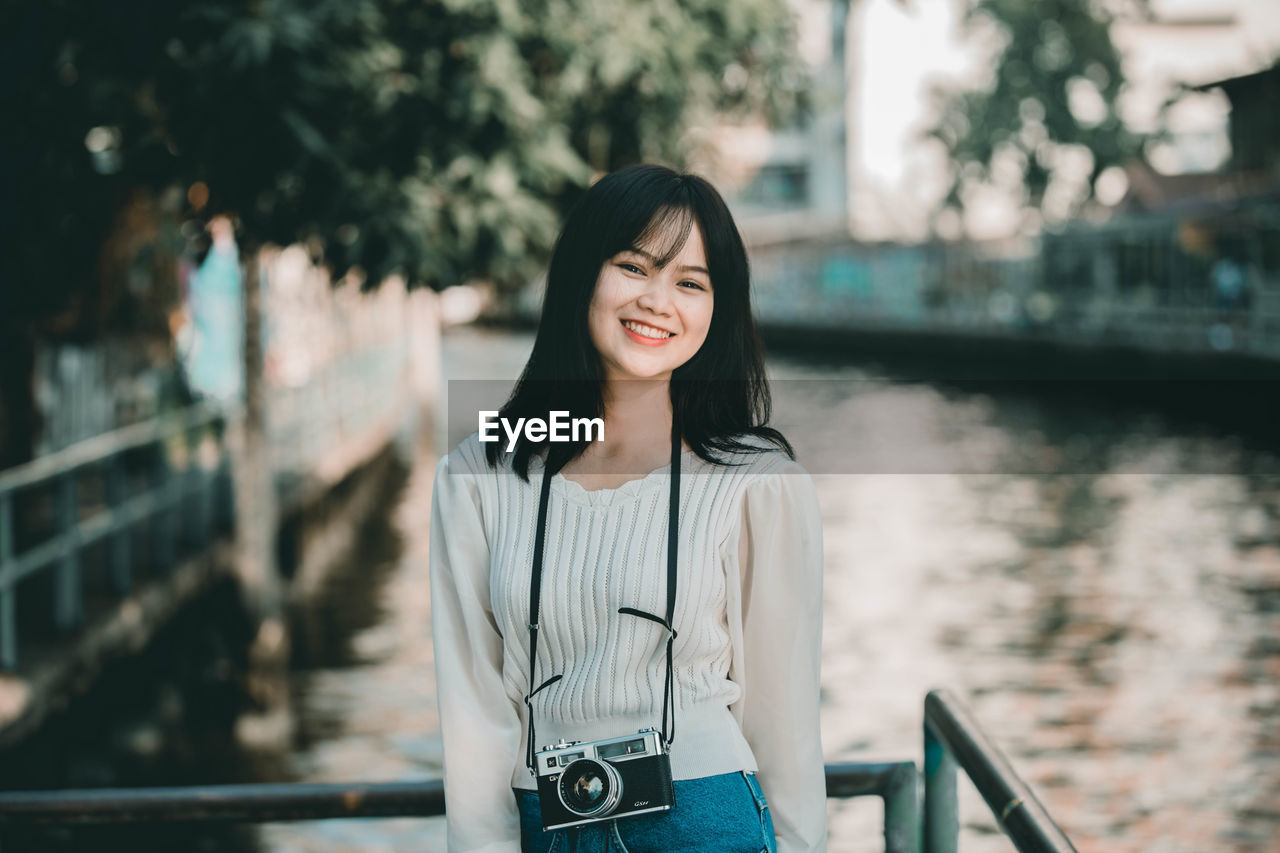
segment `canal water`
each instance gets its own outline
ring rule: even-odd
[[[772,356],[769,370],[787,394],[801,395],[814,446],[843,444],[884,451],[847,460],[811,459],[823,513],[826,563],[822,727],[828,761],[921,759],[922,701],[929,688],[947,686],[963,699],[1082,851],[1280,853],[1280,460],[1272,450],[1205,424],[1121,399],[1027,387],[891,381],[893,367]],[[445,447],[408,443],[392,499],[365,528],[348,567],[332,577],[307,619],[296,626],[297,665],[291,677],[294,724],[287,746],[235,747],[238,766],[216,780],[385,781],[437,777],[441,772],[431,644],[426,543],[434,462]],[[206,849],[294,853],[444,850],[442,819],[269,824]],[[533,339],[527,334],[458,328],[445,335],[444,371],[448,379],[507,379],[516,376]],[[832,851],[868,852],[882,850],[880,803],[865,799],[829,802]],[[962,851],[1012,851],[974,791],[962,781]],[[790,404],[777,420],[796,418]]]

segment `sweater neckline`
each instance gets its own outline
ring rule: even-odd
[[[558,472],[552,476],[552,490],[558,495],[572,502],[587,506],[611,506],[630,500],[656,486],[665,484],[670,471],[670,462],[642,476],[632,479],[615,488],[588,489]],[[693,450],[685,450],[682,454],[682,472],[687,472],[691,466],[689,460],[697,458]]]

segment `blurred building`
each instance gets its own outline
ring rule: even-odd
[[[1280,62],[1269,68],[1253,73],[1200,84],[1190,89],[1194,96],[1205,94],[1221,97],[1227,102],[1227,108],[1219,129],[1223,138],[1229,140],[1229,147],[1217,166],[1203,171],[1181,170],[1170,173],[1160,171],[1146,161],[1136,161],[1125,166],[1129,189],[1113,210],[1118,215],[1147,213],[1225,210],[1280,191],[1280,115],[1273,106],[1280,101]]]
[[[796,19],[797,46],[813,77],[808,118],[784,128],[771,130],[760,124],[722,128],[717,131],[716,179],[723,187],[748,242],[756,243],[823,234],[847,233],[851,188],[848,178],[848,122],[852,107],[848,81],[847,40],[850,12],[849,0],[790,0]]]
[[[791,0],[797,16],[798,48],[814,72],[813,119],[808,124],[771,133],[761,126],[717,130],[723,162],[716,178],[730,191],[732,204],[749,237],[844,232],[862,240],[916,242],[930,238],[929,216],[948,186],[945,153],[921,134],[931,121],[930,86],[940,81],[981,87],[986,79],[989,46],[963,33],[960,0]],[[1223,90],[1205,84],[1250,76],[1280,56],[1280,20],[1274,0],[1151,0],[1153,18],[1116,20],[1111,36],[1123,56],[1129,84],[1120,104],[1126,123],[1139,133],[1163,129],[1167,134],[1146,153],[1160,193],[1182,194],[1187,181],[1164,181],[1162,176],[1217,173],[1232,155],[1231,103]],[[966,219],[967,232],[980,239],[1000,239],[1014,234],[1021,220],[1015,199],[983,192]],[[1114,205],[1140,176],[1117,172],[1109,176],[1104,201]]]
[[[1044,235],[1042,261],[1046,285],[1102,327],[1141,328],[1143,338],[1155,338],[1173,328],[1204,331],[1199,340],[1212,349],[1274,353],[1280,337],[1280,136],[1274,105],[1280,92],[1280,62],[1252,73],[1204,82],[1186,89],[1188,98],[1220,97],[1227,105],[1218,132],[1230,145],[1214,169],[1165,172],[1159,169],[1188,164],[1178,153],[1178,136],[1173,134],[1157,164],[1137,160],[1124,167],[1128,188],[1102,225],[1074,224]],[[1197,339],[1183,333],[1180,342],[1184,345]]]
[[[1267,69],[1254,73],[1211,82],[1198,87],[1200,91],[1218,89],[1224,93],[1230,104],[1229,136],[1231,147],[1229,171],[1236,174],[1255,173],[1275,179],[1280,178],[1280,112],[1276,109],[1280,101],[1280,62]]]

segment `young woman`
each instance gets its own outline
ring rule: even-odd
[[[450,851],[824,851],[826,803],[818,714],[822,587],[821,518],[813,484],[782,435],[768,426],[769,395],[749,300],[748,262],[740,236],[721,197],[706,180],[655,166],[635,166],[605,176],[572,210],[552,255],[541,322],[529,361],[500,416],[510,424],[558,411],[603,420],[603,437],[579,433],[577,442],[535,442],[526,431],[514,448],[471,435],[440,462],[435,479],[430,541],[432,622],[444,755]],[[549,806],[538,795],[543,746],[633,736],[646,728],[667,747],[673,807],[648,811],[648,798],[617,807],[635,814],[552,830],[569,806],[589,810],[608,790],[609,780],[585,776]]]

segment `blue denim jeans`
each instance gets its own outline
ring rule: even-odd
[[[737,772],[690,780],[674,781],[675,807],[669,811],[643,815],[547,832],[543,831],[537,792],[515,790],[520,812],[523,853],[776,853],[776,841],[766,799],[754,773]]]

